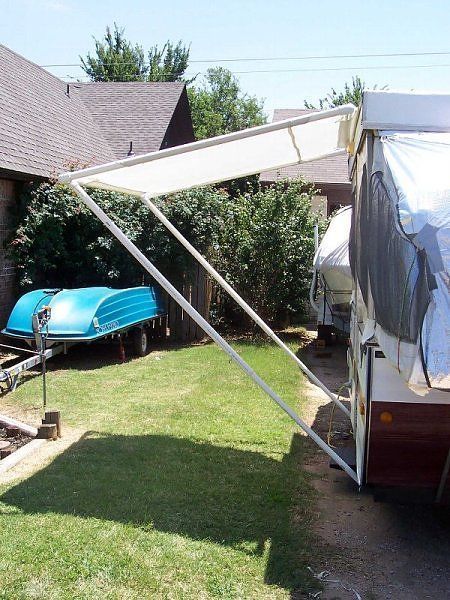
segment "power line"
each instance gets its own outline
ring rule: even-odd
[[[230,72],[235,75],[250,74],[288,73],[311,72],[325,72],[346,71],[351,70],[356,72],[364,70],[386,70],[411,69],[446,68],[450,67],[450,64],[423,64],[419,65],[399,65],[355,66],[314,68],[292,69],[278,69],[235,71]],[[183,74],[188,77],[195,75],[205,74],[205,72],[192,73],[191,71]],[[66,77],[73,79],[82,77],[88,79],[87,75],[72,76],[67,74]]]
[[[392,57],[443,56],[450,55],[450,51],[434,51],[432,52],[416,52],[394,53],[378,53],[356,54],[326,55],[311,55],[295,57],[267,57],[261,58],[255,57],[241,58],[219,59],[207,59],[189,60],[190,64],[207,63],[247,62],[284,61],[315,60],[345,59],[352,58],[369,58]],[[62,64],[51,64],[39,65],[44,68],[67,67],[81,67],[81,63]],[[120,65],[134,65],[134,62],[124,62]],[[113,64],[115,63],[102,63],[104,65]],[[145,67],[149,63],[143,63]]]
[[[367,66],[337,67],[320,68],[290,69],[259,70],[237,71],[231,72],[234,74],[268,73],[279,73],[302,72],[312,72],[335,71],[354,70],[352,71],[385,69],[400,69],[423,68],[450,67],[450,64],[428,64],[424,65],[389,65]]]
[[[383,53],[361,54],[337,55],[315,55],[295,57],[273,57],[259,58],[255,57],[249,58],[213,59],[191,60],[188,62],[195,63],[224,62],[240,62],[263,61],[284,61],[307,60],[343,59],[351,58],[392,57],[424,56],[439,55],[450,55],[450,51],[442,51],[438,52],[421,52],[399,53]]]

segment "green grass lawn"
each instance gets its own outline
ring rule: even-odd
[[[152,352],[149,356],[116,365],[114,353],[101,347],[79,347],[68,357],[57,357],[49,366],[49,407],[61,409],[65,427],[86,430],[81,439],[32,476],[0,489],[0,598],[103,598],[162,598],[173,599],[242,598],[289,598],[294,590],[312,589],[307,568],[314,552],[309,530],[313,494],[301,465],[306,443],[292,422],[212,344]],[[302,378],[295,366],[272,346],[238,342],[237,349],[294,407],[302,403]],[[1,401],[26,409],[40,404],[41,378],[32,378]]]

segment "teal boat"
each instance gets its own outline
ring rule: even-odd
[[[7,336],[29,340],[34,339],[32,316],[45,306],[49,306],[51,310],[51,317],[48,323],[47,341],[72,342],[91,341],[144,324],[166,314],[165,302],[158,287],[141,286],[127,289],[114,289],[106,287],[92,287],[76,289],[49,290],[41,289],[24,294],[17,302],[12,311],[6,326],[1,332]]]

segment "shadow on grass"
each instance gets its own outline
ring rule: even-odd
[[[69,348],[67,354],[61,353],[56,355],[47,361],[47,372],[62,370],[81,370],[83,371],[94,370],[117,364],[127,363],[137,359],[129,339],[125,341],[125,362],[121,359],[118,340],[110,340],[91,343],[79,343]],[[149,354],[170,350],[179,350],[188,346],[183,346],[169,342],[163,342],[159,340],[151,341]],[[42,374],[42,365],[38,365],[20,374],[19,384]],[[12,366],[21,360],[29,357],[31,355],[21,355],[21,357],[16,357],[3,361],[2,366],[4,368]]]
[[[303,479],[300,469],[304,442],[300,435],[294,435],[290,453],[280,462],[253,451],[245,451],[161,435],[134,436],[106,435],[92,432],[73,445],[45,468],[6,492],[0,500],[31,514],[56,513],[89,517],[129,524],[145,529],[175,533],[197,540],[206,540],[235,547],[248,554],[260,555],[270,547],[264,581],[292,590],[309,588],[310,577],[307,571],[308,544],[309,484]]]

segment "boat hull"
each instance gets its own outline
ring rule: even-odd
[[[44,306],[51,306],[51,318],[48,325],[48,341],[89,341],[101,338],[167,314],[160,288],[143,286],[126,289],[115,289],[104,287],[94,287],[74,289],[64,289],[56,293],[40,289],[24,294],[18,301],[12,311],[6,327],[1,333],[11,337],[26,339],[35,339],[32,327],[32,315]]]

